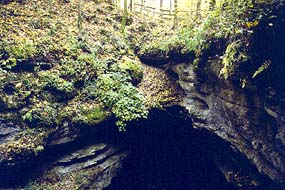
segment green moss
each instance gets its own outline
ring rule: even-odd
[[[109,115],[106,111],[101,108],[102,107],[98,105],[94,107],[89,105],[88,107],[86,106],[80,106],[80,110],[79,111],[73,120],[77,123],[81,123],[86,125],[93,126],[100,123],[106,119]]]
[[[106,115],[104,111],[101,110],[103,109],[96,108],[92,110],[91,110],[86,113],[86,121],[85,123],[93,125],[96,124],[100,123],[102,121],[106,118]]]
[[[124,58],[120,64],[118,65],[120,66],[118,66],[121,71],[126,72],[131,76],[133,81],[139,82],[142,78],[143,73],[142,72],[142,68],[141,64],[137,61],[136,61],[128,58]]]

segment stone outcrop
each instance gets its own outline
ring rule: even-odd
[[[29,150],[24,149],[23,154],[11,154],[11,159],[11,163],[7,162],[2,158],[1,162],[3,171],[0,172],[1,177],[0,184],[0,189],[5,187],[12,190],[23,189],[27,190],[36,189],[51,189],[55,190],[72,189],[102,189],[108,186],[121,168],[123,161],[128,154],[127,150],[116,146],[112,145],[110,136],[116,138],[117,131],[113,134],[113,130],[106,127],[103,129],[98,126],[93,129],[84,128],[80,129],[71,127],[50,133],[44,144],[44,151],[33,155]],[[4,148],[16,142],[15,139],[20,133],[24,133],[23,129],[19,129],[9,123],[2,123],[1,131],[4,135],[0,138]],[[110,131],[107,134],[105,130]]]
[[[50,164],[45,170],[43,175],[39,177],[32,183],[27,186],[26,189],[52,189],[56,190],[69,189],[89,189],[100,190],[110,185],[111,181],[117,173],[121,167],[123,161],[127,154],[127,152],[121,150],[110,145],[102,143],[94,143],[94,144],[85,146],[64,154],[58,159]]]
[[[192,64],[180,64],[173,66],[173,70],[178,74],[180,86],[185,90],[186,95],[183,104],[188,111],[195,128],[204,128],[216,134],[227,141],[230,142],[233,148],[238,150],[246,156],[258,169],[262,173],[268,176],[274,181],[280,184],[284,183],[285,166],[284,127],[284,116],[280,109],[280,105],[269,104],[258,90],[257,86],[250,86],[246,88],[237,87],[230,82],[219,78],[219,72],[222,66],[220,63],[214,61],[208,63],[202,74],[194,70]]]
[[[0,144],[3,144],[8,142],[14,138],[17,133],[21,131],[21,128],[18,126],[12,123],[7,122],[3,120],[0,120]]]
[[[285,136],[284,125],[285,119],[284,110],[285,91],[284,64],[285,59],[284,52],[285,37],[284,32],[284,2],[269,3],[261,4],[256,7],[264,12],[259,15],[255,12],[251,13],[259,17],[254,20],[255,26],[250,26],[251,22],[246,23],[247,27],[242,28],[243,32],[237,36],[225,36],[221,38],[211,34],[205,38],[205,42],[209,42],[208,47],[204,49],[199,46],[187,48],[190,52],[195,53],[194,57],[188,56],[188,61],[178,45],[168,44],[172,48],[164,49],[156,44],[146,48],[138,54],[142,61],[153,66],[163,68],[171,75],[176,77],[186,94],[181,105],[186,108],[194,128],[207,130],[217,135],[231,144],[232,148],[242,153],[257,167],[260,173],[264,174],[277,184],[285,188]],[[194,42],[202,36],[198,34],[187,34],[185,41],[192,38]],[[209,32],[218,33],[221,31],[211,26]],[[241,39],[243,46],[237,45]],[[165,60],[160,57],[165,54]],[[177,55],[172,56],[173,50]],[[247,59],[238,59],[245,56]],[[180,42],[183,48],[184,42]],[[157,51],[162,50],[164,54]]]

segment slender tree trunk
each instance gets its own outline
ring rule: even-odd
[[[79,0],[78,7],[78,17],[77,21],[78,33],[78,39],[80,40],[82,37],[83,29],[83,25],[82,27],[83,23],[83,17],[82,4],[82,0]]]
[[[132,13],[133,9],[133,0],[130,0],[129,5],[129,9]]]
[[[178,19],[178,14],[177,16],[178,12],[178,0],[174,0],[174,23],[173,28],[176,28],[177,23]]]
[[[48,2],[49,8],[49,17],[51,15],[52,9],[52,0],[49,0],[49,4]]]
[[[146,15],[145,17],[146,11],[146,0],[143,0],[143,20],[145,24],[146,22]]]
[[[211,0],[210,3],[210,10],[214,10],[214,9],[216,5],[216,0]]]
[[[197,2],[196,13],[196,17],[199,18],[201,17],[201,6],[202,0],[198,0]]]
[[[49,6],[48,9],[48,15],[49,13],[48,18],[49,27],[51,27],[51,21],[52,7],[52,0],[49,0],[48,5]]]
[[[160,11],[160,17],[162,17],[162,12],[163,4],[163,0],[160,0],[160,8],[159,13]]]
[[[144,0],[141,0],[141,7],[140,12],[142,13],[144,5]]]
[[[124,14],[122,19],[121,32],[124,33],[126,25],[128,12],[127,7],[127,0],[124,0]]]

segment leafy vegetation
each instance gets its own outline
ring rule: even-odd
[[[112,113],[117,117],[117,125],[122,129],[128,121],[147,117],[147,110],[144,102],[144,98],[135,86],[142,79],[142,71],[140,63],[133,58],[133,54],[129,44],[124,39],[132,34],[128,33],[120,34],[120,21],[115,19],[121,16],[118,10],[111,17],[105,17],[109,10],[114,11],[113,7],[107,1],[97,2],[68,2],[68,9],[62,9],[61,2],[29,1],[23,4],[12,2],[2,7],[0,11],[1,15],[8,15],[0,19],[1,27],[0,55],[1,73],[1,99],[5,108],[17,109],[19,121],[31,127],[54,127],[62,125],[67,121],[72,124],[94,125],[100,122]],[[22,15],[14,18],[14,14]],[[29,19],[29,15],[33,15],[33,19]],[[44,9],[49,6],[49,10]],[[105,30],[107,25],[109,29]]]
[[[221,74],[225,79],[229,79],[227,78],[234,73],[235,65],[246,62],[248,60],[248,56],[245,54],[245,50],[242,48],[246,46],[244,46],[241,41],[235,41],[231,43],[227,46],[227,47],[222,61],[223,67],[220,72],[220,76]]]
[[[185,24],[172,36],[165,40],[153,40],[152,43],[145,45],[138,54],[142,57],[146,55],[151,56],[163,56],[170,60],[176,60],[177,55],[183,58],[186,54],[186,58],[177,61],[192,61],[193,65],[198,69],[203,69],[207,61],[214,58],[222,58],[218,61],[222,66],[220,76],[227,80],[236,77],[235,75],[239,75],[241,81],[253,79],[254,72],[260,70],[262,63],[254,64],[255,70],[243,71],[243,77],[236,71],[240,71],[242,67],[248,63],[252,63],[252,52],[250,52],[250,47],[255,28],[258,27],[262,19],[273,17],[270,13],[274,3],[279,3],[272,1],[252,1],[232,0],[223,3],[220,7],[217,7],[208,13],[206,17],[199,22],[195,23],[191,23],[191,25]],[[244,86],[244,82],[240,85]]]
[[[21,164],[42,152],[45,148],[47,139],[53,134],[69,128],[92,127],[97,125],[108,119],[113,119],[121,131],[125,130],[127,123],[131,121],[146,118],[150,107],[143,94],[144,89],[137,87],[143,77],[143,69],[142,65],[135,55],[133,50],[140,45],[141,41],[148,41],[152,36],[148,34],[159,25],[145,21],[136,15],[132,15],[132,19],[127,18],[123,35],[120,30],[121,26],[122,11],[113,8],[109,1],[81,1],[81,5],[76,1],[49,1],[29,0],[27,1],[8,1],[1,5],[0,16],[0,121],[4,120],[20,127],[23,134],[11,139],[0,146],[0,166]],[[74,177],[75,187],[81,188],[82,182],[77,182],[81,177]]]
[[[134,120],[141,118],[146,118],[148,112],[144,103],[144,98],[140,93],[137,88],[136,88],[130,83],[131,79],[128,75],[120,73],[110,73],[104,74],[99,76],[94,86],[88,86],[88,94],[94,97],[105,105],[108,109],[112,111],[119,120],[115,123],[118,125],[120,130],[125,130],[126,122]]]

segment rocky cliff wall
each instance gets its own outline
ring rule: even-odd
[[[179,76],[179,82],[181,86],[187,94],[184,100],[184,105],[192,119],[194,127],[199,128],[205,128],[215,133],[227,141],[231,143],[233,147],[237,149],[245,155],[256,165],[259,171],[267,175],[276,182],[283,183],[284,179],[284,169],[285,165],[284,148],[284,123],[282,120],[282,114],[277,111],[278,107],[270,107],[256,89],[249,90],[238,88],[231,84],[219,80],[216,71],[220,70],[213,64],[209,66],[209,71],[206,76],[208,78],[202,78],[193,71],[193,66],[186,64],[181,64],[174,66],[174,70]]]

